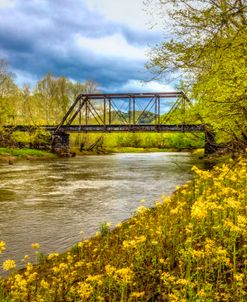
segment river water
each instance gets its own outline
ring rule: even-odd
[[[191,178],[191,168],[195,163],[195,159],[188,153],[141,153],[139,154],[120,154],[96,156],[88,156],[46,161],[30,161],[16,162],[13,166],[5,163],[0,163],[0,240],[6,241],[8,250],[1,255],[0,262],[7,258],[15,259],[19,264],[21,258],[26,254],[30,255],[34,253],[31,249],[31,244],[37,241],[40,245],[40,251],[47,253],[55,251],[60,252],[67,250],[77,242],[82,239],[93,235],[99,228],[101,222],[111,222],[112,226],[131,216],[140,205],[140,200],[145,199],[146,206],[153,206],[163,193],[170,194],[179,185]]]

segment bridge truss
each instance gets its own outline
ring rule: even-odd
[[[183,92],[163,92],[161,93],[148,93],[104,94],[80,94],[70,107],[62,119],[60,125],[26,126],[22,125],[12,126],[5,126],[5,128],[12,132],[17,131],[27,131],[31,132],[37,129],[44,129],[52,133],[52,150],[57,153],[61,153],[61,150],[67,154],[69,149],[69,133],[82,133],[99,132],[103,133],[120,132],[205,132],[205,154],[209,154],[214,153],[217,149],[214,134],[207,125],[201,123],[199,124],[192,121],[188,118],[187,109],[192,105],[190,101]]]
[[[192,105],[184,92],[164,92],[162,93],[143,93],[99,94],[80,94],[76,99],[64,116],[61,122],[57,127],[51,126],[46,126],[46,129],[56,134],[63,132],[128,132],[168,132],[172,131],[181,132],[193,132],[204,131],[204,125],[192,124],[186,123],[185,118],[186,109]],[[177,112],[181,113],[176,116]]]

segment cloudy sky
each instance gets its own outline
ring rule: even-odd
[[[174,90],[169,84],[152,81],[145,83],[141,82],[152,79],[150,75],[143,65],[148,61],[147,54],[149,47],[162,40],[162,33],[160,28],[150,29],[151,17],[145,11],[143,0],[0,0],[0,58],[6,59],[16,77],[16,81],[21,87],[25,82],[32,85],[49,71],[58,76],[64,75],[72,80],[78,81],[93,80],[98,83],[102,91],[109,92],[165,91]]]

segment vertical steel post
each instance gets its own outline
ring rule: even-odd
[[[79,117],[79,131],[81,131],[82,118],[81,111],[82,102],[80,98],[79,104],[79,108],[80,108],[78,119]],[[81,148],[81,133],[78,134],[79,138],[79,145]]]
[[[185,124],[185,114],[186,108],[185,107],[186,105],[184,95],[182,98],[183,101],[182,106],[183,104],[183,108],[182,111],[183,109],[182,115],[183,113],[183,124]]]
[[[131,100],[132,100],[130,96],[129,98],[129,109],[128,116],[129,128],[131,125]]]
[[[85,124],[87,127],[88,123],[88,100],[86,100],[85,109]]]
[[[81,110],[81,109],[80,109],[79,114],[79,129],[81,130],[82,119]],[[80,107],[81,108],[81,102],[82,102],[80,98],[79,105],[79,109]]]
[[[157,118],[158,114],[157,113],[158,109],[157,102],[157,97],[156,95],[154,100],[155,104],[155,123],[157,126]]]
[[[109,98],[109,124],[110,126],[112,121],[111,118],[111,98]]]
[[[136,101],[134,96],[133,98],[133,125],[135,125],[135,106],[136,104],[135,103]]]
[[[158,125],[160,125],[160,96],[158,96]]]
[[[104,126],[106,126],[106,99],[104,96],[104,105],[103,114],[103,118]]]

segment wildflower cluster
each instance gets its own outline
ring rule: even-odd
[[[0,296],[3,301],[48,301],[182,301],[247,301],[247,163],[246,159],[241,159],[234,163],[215,168],[211,171],[204,171],[194,168],[195,177],[192,181],[179,188],[172,196],[157,202],[155,208],[148,209],[142,206],[131,219],[122,223],[110,232],[108,224],[101,225],[99,234],[91,239],[79,243],[72,248],[70,252],[60,255],[56,253],[50,254],[42,265],[32,265],[28,262],[25,270],[11,275],[6,279],[0,280]],[[4,251],[6,245],[0,241],[0,252]],[[14,267],[14,263],[8,262],[5,267]]]

